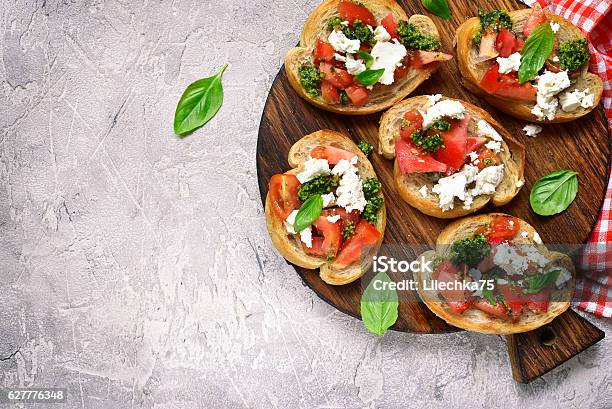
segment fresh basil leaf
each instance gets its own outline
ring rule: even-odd
[[[322,211],[323,207],[323,200],[321,195],[313,195],[306,200],[302,205],[297,214],[295,218],[294,229],[299,232],[305,229],[313,223],[320,215]]]
[[[212,119],[217,113],[221,107],[224,95],[221,78],[228,65],[226,63],[214,76],[201,79],[189,85],[182,95],[177,105],[174,118],[174,132],[178,135],[184,135],[202,126]]]
[[[532,188],[530,195],[530,203],[533,210],[539,215],[548,216],[560,213],[568,208],[575,198],[578,190],[578,183],[577,172],[569,170],[560,170],[551,173],[539,179]]]
[[[554,34],[548,22],[536,27],[526,40],[521,52],[521,62],[518,73],[519,82],[522,83],[533,79],[544,65],[546,60],[550,55],[554,47]]]
[[[551,270],[549,272],[526,277],[525,280],[528,284],[527,288],[523,289],[524,293],[534,294],[539,292],[543,289],[555,283],[561,272],[560,270]]]
[[[375,84],[381,78],[384,73],[385,69],[381,69],[371,70],[369,69],[355,76],[355,80],[360,84],[366,86],[370,86]]]
[[[437,16],[444,19],[449,20],[451,17],[449,6],[447,0],[422,0],[421,2],[425,8]]]
[[[383,284],[392,282],[391,278],[386,274],[382,272],[376,275],[369,284],[361,296],[361,305],[360,309],[363,322],[366,328],[371,332],[377,335],[382,336],[396,321],[398,317],[398,310],[399,304],[397,291],[389,289],[388,285]]]
[[[374,61],[374,59],[371,55],[371,54],[366,51],[360,50],[358,50],[357,53],[359,56],[363,61],[365,65],[368,70],[370,68]]]

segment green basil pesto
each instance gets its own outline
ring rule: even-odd
[[[431,130],[444,132],[449,130],[451,125],[448,121],[442,119],[438,119],[430,125],[424,129],[427,130]]]
[[[312,97],[318,97],[321,93],[321,82],[323,75],[318,68],[310,65],[302,65],[298,70],[300,82],[306,93]]]
[[[366,199],[370,199],[378,194],[381,190],[381,185],[379,181],[375,178],[369,178],[362,183],[362,188]]]
[[[361,140],[358,145],[358,148],[367,156],[369,156],[373,150],[373,146],[371,144],[364,140]]]
[[[434,153],[444,146],[444,142],[442,138],[439,133],[428,135],[419,131],[415,131],[411,136],[413,143],[422,150]]]
[[[346,222],[342,231],[343,240],[348,240],[355,232],[355,224],[350,220]]]
[[[309,198],[314,195],[321,195],[329,193],[335,189],[339,184],[339,176],[332,176],[326,175],[324,176],[320,176],[309,181],[300,186],[298,190],[298,199],[303,203]]]
[[[480,20],[480,28],[474,38],[474,44],[479,47],[484,32],[491,31],[495,31],[499,32],[502,28],[506,28],[511,31],[513,24],[511,18],[507,12],[503,10],[494,10],[490,12],[486,12],[482,10],[478,10],[478,16]]]
[[[365,207],[361,215],[366,221],[372,224],[376,224],[379,212],[384,202],[384,198],[378,194],[381,192],[381,183],[375,178],[369,178],[362,183],[363,192],[367,202]]]
[[[467,266],[475,266],[487,256],[491,252],[491,247],[483,234],[478,234],[470,239],[468,238],[455,241],[452,245],[449,257],[453,264],[458,266],[464,262]]]
[[[429,51],[437,51],[441,46],[440,41],[434,37],[430,35],[422,33],[416,26],[406,21],[400,21],[397,29],[397,33],[400,37],[400,41],[406,48]]]
[[[373,33],[368,26],[359,20],[354,20],[352,25],[343,25],[340,17],[336,16],[332,17],[328,20],[328,31],[338,30],[342,31],[347,38],[352,39],[358,39],[361,43],[365,43],[371,45],[375,45],[376,41]]]
[[[561,44],[558,50],[559,63],[561,70],[573,71],[577,69],[590,59],[590,55],[588,49],[587,39],[581,38],[579,39],[565,42]]]

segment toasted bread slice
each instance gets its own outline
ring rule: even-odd
[[[484,110],[474,105],[464,101],[459,100],[472,115],[468,129],[475,134],[474,126],[480,120],[484,120],[494,128],[503,138],[501,157],[505,172],[502,181],[498,186],[494,194],[477,196],[469,209],[464,209],[462,205],[457,205],[452,209],[443,212],[439,205],[438,196],[431,191],[436,181],[424,173],[402,174],[396,161],[394,168],[394,177],[397,190],[402,199],[425,214],[440,218],[455,218],[475,212],[483,207],[490,201],[497,206],[505,205],[513,199],[520,190],[524,176],[525,152],[524,146],[513,139],[507,131]],[[390,159],[395,158],[395,141],[399,136],[399,132],[404,113],[413,109],[426,109],[428,105],[428,96],[418,96],[407,99],[396,105],[383,114],[380,121],[379,136],[379,153]],[[427,194],[424,198],[419,191],[423,186],[427,186]],[[442,100],[452,98],[443,97]]]
[[[460,314],[454,312],[437,291],[424,291],[424,282],[432,279],[432,272],[418,271],[414,275],[419,284],[418,291],[420,296],[431,311],[451,325],[467,330],[490,334],[511,334],[525,332],[535,329],[547,324],[570,307],[570,302],[575,286],[575,269],[571,258],[565,254],[548,250],[544,245],[535,244],[533,240],[535,229],[524,221],[518,219],[520,223],[520,230],[529,233],[527,238],[519,237],[512,241],[517,244],[534,245],[546,257],[557,266],[563,267],[572,273],[572,278],[565,287],[552,293],[549,308],[546,313],[524,312],[519,321],[515,323],[495,318],[484,312],[473,307]],[[489,224],[493,217],[501,213],[492,213],[465,218],[454,222],[446,227],[437,238],[435,250],[429,251],[422,254],[425,260],[432,260],[436,257],[448,258],[450,246],[454,241],[475,236],[478,229]]]
[[[351,115],[365,115],[385,110],[408,95],[424,81],[428,79],[438,67],[439,63],[434,62],[419,68],[410,68],[405,76],[388,86],[377,86],[370,94],[370,99],[364,106],[338,105],[327,103],[322,96],[314,97],[307,94],[300,83],[298,69],[304,64],[312,63],[312,56],[317,40],[326,36],[328,20],[336,14],[340,0],[325,0],[314,10],[305,23],[301,36],[299,46],[290,50],[285,57],[285,70],[290,83],[297,93],[304,99],[322,109],[337,113]],[[359,3],[367,7],[378,21],[392,13],[396,21],[406,20],[414,25],[423,33],[440,39],[439,32],[431,19],[423,15],[413,15],[409,19],[402,7],[392,0],[364,0]]]
[[[457,57],[460,71],[463,77],[463,85],[473,93],[482,97],[493,106],[510,115],[523,120],[536,122],[553,123],[560,123],[574,120],[587,114],[597,107],[601,98],[603,90],[603,82],[600,77],[587,71],[589,67],[585,66],[577,79],[566,91],[589,89],[594,95],[594,105],[587,109],[580,107],[573,112],[566,112],[559,108],[554,119],[541,121],[531,111],[535,103],[516,100],[506,97],[489,94],[479,85],[489,66],[485,63],[478,62],[478,50],[473,44],[474,37],[480,27],[479,18],[475,17],[466,21],[457,29],[455,40],[457,51]],[[552,13],[546,12],[547,20],[561,25],[555,36],[559,43],[585,37],[579,29],[563,18]],[[508,12],[512,19],[514,32],[521,32],[531,13],[531,8]]]
[[[369,248],[369,252],[362,257],[362,263],[353,264],[347,267],[342,267],[333,261],[328,261],[323,258],[310,255],[304,252],[299,237],[288,233],[281,218],[272,210],[269,192],[265,204],[265,212],[267,228],[273,243],[283,257],[293,264],[309,269],[315,269],[320,268],[320,276],[326,283],[334,285],[341,285],[349,283],[358,279],[367,271],[372,262],[372,256],[377,253],[383,239],[386,223],[386,209],[383,203],[375,228],[382,234],[379,240],[374,246]],[[321,130],[305,136],[296,142],[291,148],[288,155],[288,162],[292,169],[284,173],[297,174],[302,170],[303,163],[307,160],[311,151],[318,146],[332,146],[355,153],[358,157],[357,167],[359,171],[359,175],[364,179],[376,177],[375,171],[368,159],[358,147],[349,138],[338,132],[330,130]]]

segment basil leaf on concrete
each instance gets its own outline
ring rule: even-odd
[[[369,284],[361,296],[361,317],[366,328],[371,332],[377,335],[382,336],[396,321],[398,317],[398,310],[399,304],[397,291],[389,289],[388,283],[393,282],[387,274],[381,272],[376,275]]]
[[[201,79],[189,85],[182,95],[177,105],[174,120],[174,132],[178,135],[185,135],[204,125],[214,117],[222,106],[224,96],[221,78],[228,65],[226,63],[214,76]]]
[[[381,77],[384,73],[385,69],[380,69],[372,70],[368,69],[355,76],[355,80],[360,84],[366,86],[370,86],[376,84]]]
[[[538,214],[544,216],[548,216],[560,213],[568,208],[575,198],[578,190],[578,183],[577,172],[569,170],[560,170],[551,173],[539,179],[532,188],[530,195],[530,203],[533,210]]]
[[[323,207],[323,200],[321,195],[313,195],[306,200],[302,205],[297,214],[295,218],[294,229],[299,232],[305,229],[313,223],[320,215],[322,211]]]
[[[437,16],[444,19],[449,20],[451,17],[449,6],[447,0],[422,0],[422,3],[425,8]]]
[[[544,65],[546,60],[550,55],[554,46],[554,34],[548,22],[545,22],[533,30],[533,31],[526,40],[521,53],[521,62],[518,74],[519,82],[522,83],[533,79]]]

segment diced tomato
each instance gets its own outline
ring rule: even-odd
[[[323,215],[318,217],[313,224],[317,231],[322,234],[324,239],[322,245],[322,249],[326,257],[335,257],[342,243],[342,231],[340,223],[332,223]]]
[[[335,50],[332,45],[319,39],[318,39],[315,47],[314,54],[314,64],[318,66],[320,62],[332,62],[334,59]]]
[[[491,94],[506,96],[515,99],[531,101],[535,101],[537,92],[531,83],[527,82],[523,84],[519,84],[515,72],[510,74],[499,74],[499,65],[495,62],[485,74],[480,82],[480,86],[487,92]]]
[[[508,309],[501,302],[497,302],[496,305],[492,305],[485,299],[480,299],[474,302],[474,307],[475,307],[489,314],[501,319],[505,319],[508,315]]]
[[[520,229],[520,223],[518,219],[511,216],[503,215],[496,215],[491,222],[489,226],[489,231],[487,235],[488,242],[501,240],[504,241],[510,240],[516,237]]]
[[[338,7],[338,11],[342,19],[349,22],[352,25],[355,20],[359,20],[365,24],[369,25],[374,27],[378,25],[376,20],[370,10],[364,6],[348,1],[342,0]]]
[[[516,44],[516,37],[514,33],[506,28],[502,28],[497,37],[496,42],[496,46],[499,56],[506,58],[510,56],[514,51]]]
[[[359,211],[355,210],[348,212],[344,209],[340,207],[333,210],[333,214],[338,214],[341,218],[342,230],[351,222],[355,227],[359,223],[360,215]]]
[[[525,305],[525,299],[524,294],[520,288],[513,286],[509,284],[497,284],[496,287],[502,295],[505,301],[509,308],[512,319],[515,322],[519,320],[522,313],[523,306]]]
[[[323,80],[321,84],[321,92],[323,97],[328,103],[335,104],[340,104],[340,94],[338,89],[328,81]]]
[[[435,52],[419,50],[413,50],[410,54],[410,65],[414,67],[420,67],[435,61],[446,61],[452,59],[452,55],[447,54],[440,52]]]
[[[454,312],[458,314],[462,314],[462,313],[473,305],[474,301],[474,300],[470,298],[470,299],[465,301],[459,302],[448,302],[449,305],[453,311]]]
[[[501,75],[499,72],[499,65],[495,62],[489,69],[482,78],[480,82],[480,86],[487,92],[491,94],[495,93],[501,85]]]
[[[432,276],[438,282],[438,286],[441,287],[440,292],[445,301],[448,302],[451,307],[455,312],[460,313],[464,311],[470,306],[469,300],[465,292],[465,290],[460,287],[463,280],[459,271],[449,260],[444,260],[438,267]],[[459,288],[446,288],[446,286],[451,286]],[[439,285],[443,282],[445,287]]]
[[[363,43],[360,43],[360,50],[370,52],[372,50],[372,46],[368,45],[370,44],[365,43],[361,42]]]
[[[472,152],[478,151],[479,148],[486,142],[486,138],[468,136],[466,139],[466,151],[468,154]]]
[[[537,90],[531,83],[527,82],[519,85],[518,81],[510,84],[502,84],[494,94],[504,96],[514,99],[522,100],[527,101],[536,101]]]
[[[349,99],[354,106],[362,106],[366,104],[369,98],[368,90],[365,87],[357,85],[352,85],[345,88],[345,90]]]
[[[534,29],[547,21],[547,19],[544,11],[540,5],[536,4],[533,8],[531,14],[528,19],[523,28],[523,33],[527,38]]]
[[[478,151],[478,159],[479,161],[477,166],[481,170],[486,167],[499,165],[500,161],[499,155],[490,149],[486,148],[483,148]]]
[[[353,77],[345,70],[336,67],[329,63],[321,62],[319,66],[320,69],[325,75],[324,79],[329,82],[337,88],[344,89],[353,83]]]
[[[411,137],[414,132],[419,130],[422,128],[423,118],[421,113],[416,109],[412,109],[414,110],[409,111],[404,114],[404,120],[400,128],[400,134],[401,138],[408,142],[412,141]]]
[[[390,35],[393,38],[399,38],[398,34],[397,33],[397,29],[398,25],[394,18],[393,14],[389,13],[386,17],[382,19],[381,24],[386,30]]]
[[[348,239],[342,247],[336,261],[341,266],[347,266],[358,260],[366,248],[375,244],[381,238],[381,233],[372,225],[365,220],[362,219],[357,226],[355,230],[355,234]]]
[[[524,45],[525,41],[524,39],[520,38],[517,37],[516,39],[515,46],[512,52],[520,52],[522,49]]]
[[[536,294],[527,294],[527,307],[533,311],[539,313],[543,313],[547,312],[549,307],[550,301],[550,290],[547,288],[540,290],[540,292]]]
[[[304,244],[306,243],[301,242],[302,248],[306,253],[312,255],[320,257],[324,257],[326,256],[326,252],[324,251],[323,246],[324,238],[319,236],[317,237],[313,237],[312,240],[312,247],[308,247]]]
[[[291,174],[276,174],[270,179],[269,188],[270,199],[275,213],[284,221],[292,211],[300,208],[300,203],[298,197],[298,190],[301,184],[295,175]]]
[[[498,51],[497,53],[496,47],[497,33],[494,31],[490,31],[485,33],[482,37],[479,50],[479,61],[486,61],[494,58],[498,56]]]
[[[326,159],[330,164],[334,165],[338,163],[341,159],[349,160],[355,156],[358,156],[354,153],[329,145],[324,146],[318,146],[311,150],[310,156],[317,159]]]
[[[395,141],[396,159],[401,172],[404,174],[412,173],[435,172],[446,172],[449,167],[445,164],[437,161],[427,153],[421,151],[412,144],[400,138]]]
[[[408,56],[403,59],[401,67],[396,67],[394,71],[394,79],[396,80],[404,77],[408,72],[410,68],[410,60],[409,56]]]
[[[467,129],[470,119],[469,113],[466,113],[464,118],[459,121],[453,121],[449,130],[445,132],[439,132],[444,142],[444,147],[435,152],[434,157],[437,160],[448,165],[448,173],[458,170],[465,162],[467,152]]]

